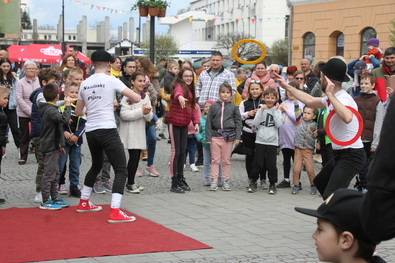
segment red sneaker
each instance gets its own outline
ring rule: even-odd
[[[109,223],[115,223],[132,222],[136,220],[137,219],[133,216],[129,216],[122,211],[118,208],[110,208],[110,214],[108,220]]]
[[[80,199],[79,205],[77,207],[76,211],[80,213],[85,212],[92,212],[101,211],[102,209],[102,207],[101,206],[97,206],[93,204],[88,200],[90,199],[86,200]]]

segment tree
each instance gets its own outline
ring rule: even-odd
[[[155,34],[155,53],[154,58],[156,62],[160,62],[158,61],[163,58],[167,60],[169,60],[171,56],[176,55],[179,49],[179,45],[177,41],[175,40],[173,36],[165,34]],[[145,55],[149,56],[150,52],[150,39],[148,39],[142,43],[141,46]]]
[[[391,20],[390,23],[391,24],[390,31],[391,33],[388,38],[390,41],[390,45],[393,47],[395,47],[395,20]]]
[[[21,24],[23,29],[32,29],[32,26],[30,17],[26,10],[25,9],[22,13],[21,20]]]
[[[217,34],[217,47],[228,50],[229,54],[231,54],[231,50],[234,45],[239,41],[245,39],[252,39],[252,36],[243,32],[235,32],[237,33],[221,34]],[[237,47],[236,52],[237,56],[243,60],[248,61],[257,59],[261,56],[262,52],[261,48],[257,44],[249,42],[241,44]],[[267,49],[266,45],[265,46]]]
[[[186,8],[182,8],[177,11],[177,15],[179,15],[187,12],[191,10],[191,6],[190,5]]]
[[[288,65],[288,40],[286,39],[280,39],[273,42],[273,43],[270,49],[270,55],[271,61],[272,63],[281,65],[286,66]]]
[[[53,25],[45,24],[47,25],[42,25],[38,26],[38,29],[43,30],[55,30],[55,27]]]

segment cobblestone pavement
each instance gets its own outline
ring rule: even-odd
[[[187,183],[192,187],[192,191],[184,194],[177,194],[169,192],[170,180],[168,163],[171,146],[164,140],[157,142],[157,151],[154,163],[161,176],[157,178],[144,176],[137,179],[137,183],[146,188],[142,193],[135,195],[126,192],[122,204],[123,208],[171,229],[196,239],[213,247],[213,249],[114,256],[53,261],[58,263],[71,262],[120,262],[246,262],[319,262],[315,251],[314,242],[311,236],[315,229],[315,218],[303,215],[294,211],[295,206],[317,208],[322,201],[321,197],[310,195],[307,173],[302,173],[303,190],[297,195],[291,195],[290,188],[278,190],[277,195],[268,195],[267,190],[259,190],[252,194],[246,192],[247,179],[244,164],[244,156],[235,154],[232,158],[231,175],[231,192],[220,191],[210,192],[203,184],[201,168],[199,172],[185,171]],[[0,176],[0,195],[6,197],[6,203],[0,206],[0,210],[11,207],[29,207],[38,206],[33,201],[35,194],[35,175],[37,167],[34,156],[30,154],[26,165],[18,165],[18,156],[14,145],[11,141],[7,148],[8,152],[2,164],[2,172]],[[378,253],[389,262],[395,262],[394,250],[395,241],[386,241],[378,246]],[[89,151],[85,143],[82,150],[84,155],[81,168],[81,183],[91,163]],[[97,204],[109,204],[111,194],[92,194],[92,201]],[[282,164],[282,154],[278,155],[279,181],[283,179]],[[65,200],[77,206],[79,199],[63,196]],[[145,162],[140,162],[141,170],[145,168]],[[317,163],[315,169],[319,171],[320,167]]]

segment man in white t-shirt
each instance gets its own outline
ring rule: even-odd
[[[92,165],[85,178],[84,185],[81,191],[81,198],[76,212],[92,212],[102,210],[102,207],[92,204],[89,200],[91,192],[97,176],[101,170],[103,165],[103,152],[104,150],[114,170],[115,174],[112,192],[111,207],[108,222],[111,223],[130,222],[135,221],[135,217],[127,215],[119,209],[124,191],[127,176],[126,159],[123,146],[118,133],[113,111],[115,91],[121,93],[129,98],[131,103],[135,103],[140,101],[140,96],[128,88],[118,79],[106,74],[111,60],[111,56],[107,51],[100,50],[92,53],[91,59],[95,69],[95,74],[82,82],[79,91],[77,105],[75,111],[75,115],[82,116],[85,112],[84,108],[86,107],[86,111],[87,119],[85,132],[92,159]]]
[[[348,93],[342,89],[341,83],[350,80],[346,74],[347,66],[345,62],[338,57],[333,57],[326,63],[320,64],[322,90],[328,95],[323,98],[316,98],[287,84],[285,80],[280,76],[276,75],[277,80],[283,88],[287,89],[292,94],[300,101],[311,107],[327,109],[328,113],[333,110],[336,111],[330,123],[330,130],[334,138],[342,142],[351,140],[357,133],[359,126],[358,120],[351,110],[346,107],[346,105],[358,110],[356,103]],[[339,145],[332,142],[332,147],[334,151],[334,160],[329,162],[314,179],[314,183],[324,200],[332,194],[337,188],[347,188],[353,178],[362,168],[365,161],[365,154],[360,136],[355,142],[350,145],[344,146]]]

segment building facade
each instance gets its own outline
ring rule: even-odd
[[[366,42],[371,38],[378,38],[380,41],[380,48],[384,51],[389,45],[388,37],[390,33],[390,21],[395,19],[395,2],[391,0],[370,1],[366,0],[316,0],[312,1],[296,0],[292,0],[292,12],[291,17],[292,25],[290,46],[292,59],[290,65],[299,65],[301,59],[304,57],[310,58],[313,62],[326,61],[331,57],[337,55],[343,56],[347,62],[357,59],[366,53]]]
[[[272,45],[274,41],[288,37],[288,26],[290,10],[286,0],[199,0],[191,2],[190,11],[173,17],[168,17],[159,19],[159,24],[166,24],[170,26],[170,33],[180,43],[180,49],[198,49],[202,50],[213,49],[216,47],[218,34],[243,33],[250,35],[252,38],[261,42],[268,46]]]

